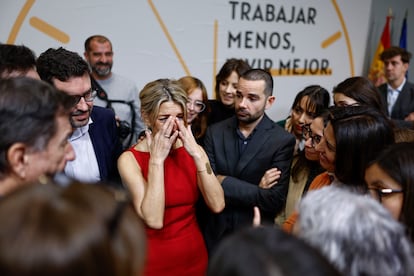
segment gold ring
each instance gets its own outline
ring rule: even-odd
[[[165,134],[164,137],[169,139],[170,137],[170,136]]]

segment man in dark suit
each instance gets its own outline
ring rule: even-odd
[[[116,124],[115,115],[111,110],[96,106],[93,106],[93,100],[96,96],[96,92],[92,90],[88,64],[76,52],[71,52],[62,48],[56,49],[50,48],[39,56],[37,63],[37,69],[41,79],[50,83],[60,90],[73,97],[76,103],[71,115],[70,120],[74,131],[69,139],[76,153],[76,160],[66,163],[65,174],[70,177],[81,181],[94,183],[100,181],[119,183],[119,175],[117,169],[116,163],[122,149],[118,136]]]
[[[217,244],[223,237],[244,226],[251,225],[253,218],[253,206],[259,207],[262,217],[262,222],[273,223],[276,214],[283,208],[288,188],[290,169],[295,142],[295,138],[274,122],[265,114],[265,110],[271,107],[276,98],[272,95],[273,87],[273,79],[269,73],[260,69],[252,69],[241,75],[238,84],[235,103],[236,115],[230,118],[209,127],[206,134],[205,148],[210,160],[212,167],[224,189],[226,204],[224,211],[218,215],[209,213],[203,230],[209,252],[210,254]]]
[[[414,84],[407,81],[406,77],[406,73],[408,69],[411,56],[411,53],[400,47],[393,46],[383,51],[380,57],[384,64],[384,72],[388,82],[378,87],[384,104],[390,118],[396,121],[397,125],[407,127],[413,127],[414,117]]]

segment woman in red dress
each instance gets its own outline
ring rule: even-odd
[[[140,93],[142,119],[151,130],[146,130],[146,137],[121,155],[118,161],[118,168],[123,182],[128,188],[131,193],[136,210],[147,225],[148,251],[145,275],[204,275],[207,267],[207,255],[204,241],[195,216],[195,205],[200,193],[203,197],[208,207],[214,212],[220,212],[224,207],[224,193],[210,166],[209,160],[202,147],[197,144],[187,123],[187,96],[179,84],[175,81],[164,79],[160,79],[147,84]]]

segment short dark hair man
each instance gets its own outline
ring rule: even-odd
[[[27,47],[23,45],[0,44],[0,78],[7,78],[21,76],[25,76],[37,79],[41,79],[40,78],[36,70],[36,59],[35,55],[32,50]]]
[[[0,79],[0,196],[4,195],[23,185],[27,185],[39,180],[44,180],[48,177],[52,177],[63,170],[67,161],[75,160],[75,153],[67,138],[73,132],[69,120],[69,115],[73,107],[73,100],[63,93],[58,91],[50,85],[42,81],[29,78],[20,78]]]
[[[241,75],[238,83],[235,102],[236,115],[230,118],[210,126],[207,131],[205,141],[205,148],[210,160],[213,169],[223,188],[225,194],[226,206],[222,213],[218,214],[209,213],[204,231],[207,246],[210,253],[223,237],[243,227],[251,224],[253,220],[253,207],[258,206],[262,215],[262,221],[273,223],[276,215],[283,208],[288,188],[291,164],[295,142],[295,138],[274,122],[265,114],[265,110],[271,107],[276,98],[272,95],[273,87],[273,79],[269,73],[260,69],[251,69]],[[278,169],[282,172],[276,185],[275,173]]]
[[[84,57],[91,69],[92,82],[92,86],[96,88],[98,92],[98,96],[95,101],[95,105],[112,108],[116,114],[119,125],[120,135],[124,148],[128,148],[136,142],[140,134],[144,129],[144,124],[141,119],[140,113],[140,101],[138,96],[139,92],[138,89],[133,81],[118,74],[112,72],[113,58],[114,54],[111,41],[106,37],[102,35],[93,35],[86,39],[84,46],[85,48]]]
[[[414,117],[414,84],[407,81],[406,77],[406,73],[408,69],[411,56],[411,53],[400,47],[393,46],[386,49],[381,53],[380,57],[384,64],[384,72],[388,82],[378,87],[382,97],[383,102],[390,118],[396,120],[398,125],[404,126],[413,127]]]
[[[92,90],[88,64],[77,54],[62,48],[54,49],[50,48],[39,56],[37,63],[38,72],[41,78],[74,98],[77,102],[71,114],[71,123],[75,130],[70,140],[75,150],[77,156],[75,160],[67,164],[65,168],[65,172],[69,177],[86,182],[111,181],[119,181],[119,175],[117,169],[116,162],[122,150],[117,131],[115,116],[111,110],[93,105],[93,100],[97,92]]]

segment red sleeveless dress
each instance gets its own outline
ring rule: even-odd
[[[147,260],[144,275],[205,275],[207,267],[207,253],[204,241],[196,219],[195,210],[195,205],[199,196],[199,192],[197,184],[197,170],[194,162],[192,158],[183,147],[171,151],[164,163],[165,206],[164,221],[164,227],[158,230],[146,227],[147,239]],[[134,155],[141,168],[144,177],[147,181],[148,173],[148,167],[150,155],[148,152],[141,152],[131,148],[130,150]]]

